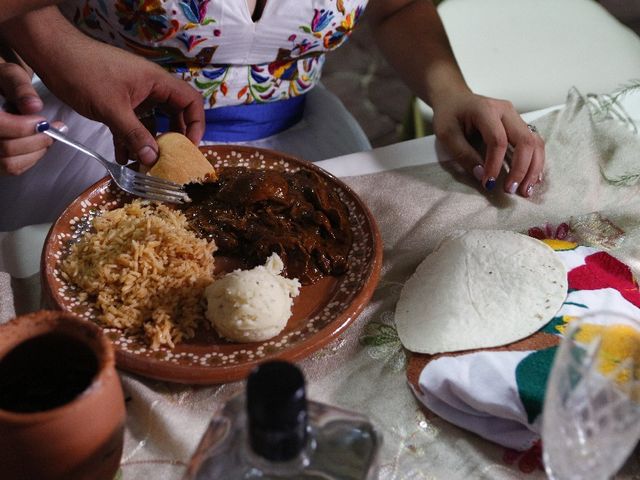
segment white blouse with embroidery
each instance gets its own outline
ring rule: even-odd
[[[347,39],[365,8],[368,0],[267,0],[259,21],[253,21],[246,0],[72,0],[61,6],[62,12],[83,31],[95,38],[139,54],[159,64],[190,83],[202,93],[208,108],[247,103],[261,103],[291,98],[306,93],[319,81],[325,52],[337,48]]]

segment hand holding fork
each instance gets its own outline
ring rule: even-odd
[[[182,186],[169,181],[142,174],[122,165],[112,162],[80,143],[70,138],[62,132],[54,128],[46,121],[41,121],[36,126],[37,133],[43,133],[80,151],[100,162],[108,172],[117,186],[128,193],[148,199],[171,203],[184,203],[190,200]]]

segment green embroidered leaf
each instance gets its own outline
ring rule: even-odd
[[[300,26],[299,28],[306,33],[312,33],[312,29],[311,31],[310,27],[306,26]]]
[[[559,335],[560,331],[556,328],[565,324],[565,322],[562,316],[557,317],[553,317],[551,321],[544,326],[540,331],[546,333],[555,335]]]
[[[625,96],[640,89],[640,80],[636,79],[627,84],[622,86],[611,94],[587,94],[588,101],[587,105],[591,111],[593,119],[597,122],[609,119],[615,119],[628,127],[632,131],[637,134],[638,130],[634,122],[619,101]]]
[[[385,339],[381,337],[373,336],[362,336],[360,339],[360,343],[365,346],[373,347],[385,345],[385,344],[390,343]]]
[[[216,23],[216,20],[212,18],[207,18],[200,24],[202,25],[206,25],[214,23]]]
[[[605,178],[609,184],[616,186],[629,186],[634,185],[640,181],[640,174],[631,174],[623,175],[616,177],[611,177],[607,176],[603,171],[602,173]]]
[[[368,355],[374,360],[383,362],[385,369],[389,369],[394,372],[398,372],[404,370],[407,362],[407,356],[399,344],[397,347],[393,348],[388,346],[378,347],[372,347],[367,349]]]
[[[203,89],[215,89],[219,87],[220,83],[220,81],[208,81],[204,82],[197,79],[194,82],[198,88]]]
[[[627,95],[636,91],[636,90],[640,90],[640,79],[634,79],[629,83],[622,86],[615,92],[614,97],[616,101]]]
[[[562,305],[570,305],[575,306],[581,308],[587,309],[590,308],[586,305],[581,303],[575,302],[566,301],[562,303],[564,304]],[[573,291],[577,291],[575,290],[569,290],[568,294],[569,293],[571,293]]]
[[[400,341],[397,332],[394,327],[378,322],[372,322],[365,326],[363,334],[360,338],[360,342],[362,345],[376,347],[391,344],[395,344],[400,345]]]
[[[259,93],[263,93],[267,92],[270,88],[271,87],[267,85],[255,84],[256,85],[252,85],[252,89],[253,89],[259,92]]]
[[[366,347],[366,352],[371,358],[382,362],[385,369],[389,369],[393,372],[400,372],[405,368],[407,359],[406,355],[396,331],[395,327],[386,323],[378,322],[371,322],[365,326],[363,333],[359,340],[362,345]]]
[[[532,424],[541,412],[543,406],[546,386],[557,347],[553,347],[534,352],[523,359],[516,367],[516,382],[519,396],[527,414],[527,421]]]

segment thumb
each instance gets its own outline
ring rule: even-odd
[[[116,149],[116,161],[122,164],[126,164],[129,158],[139,161],[141,164],[150,166],[156,162],[158,155],[158,146],[153,135],[145,127],[137,117],[131,108],[128,112],[124,113],[120,111],[103,120],[109,127],[112,131],[114,138],[114,143],[118,146]]]
[[[10,63],[0,63],[0,88],[6,100],[10,103],[22,114],[33,114],[41,111],[43,107],[43,103],[39,96],[32,85],[31,77],[23,68],[16,64]]]

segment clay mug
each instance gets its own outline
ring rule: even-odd
[[[110,343],[95,324],[68,313],[57,311],[42,311],[16,318],[0,326],[0,477],[4,479],[74,480],[79,479],[112,480],[118,470],[122,452],[125,415],[124,399],[119,379],[115,369],[114,353]]]

